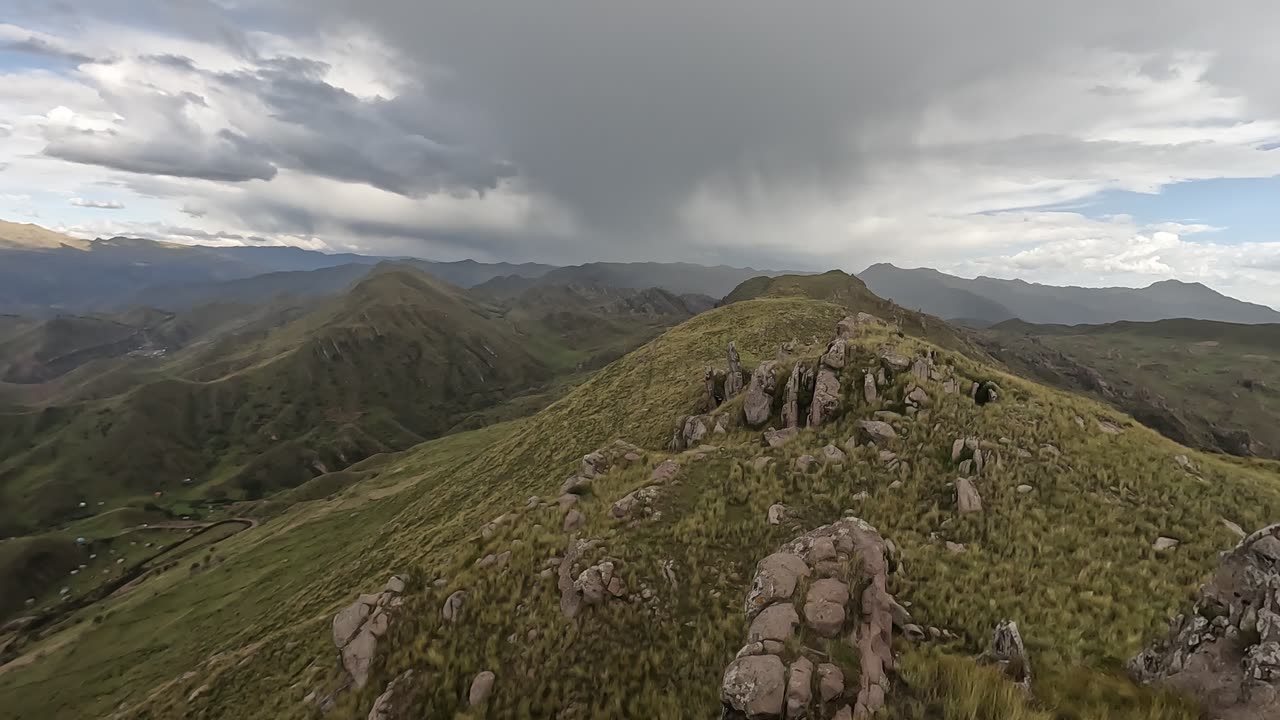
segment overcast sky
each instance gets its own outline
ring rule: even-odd
[[[879,261],[1060,284],[1143,285],[1170,277],[1202,282],[1239,297],[1280,306],[1280,42],[1280,2],[1143,0],[1042,3],[1020,0],[604,2],[597,0],[0,0],[0,216],[88,236],[125,234],[190,242],[264,243],[443,259],[522,260],[568,263],[596,260],[677,260],[777,268],[858,270]]]

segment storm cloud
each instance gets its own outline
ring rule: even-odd
[[[1280,23],[1280,5],[1252,0],[1212,9],[1188,0],[1056,4],[996,0],[857,3],[831,1],[706,3],[474,0],[243,0],[234,4],[112,0],[72,3],[63,15],[32,9],[3,36],[24,51],[78,63],[64,78],[97,96],[40,110],[38,154],[118,174],[99,180],[172,203],[172,217],[155,219],[156,227],[194,221],[205,231],[372,252],[559,262],[654,259],[854,271],[878,260],[1057,282],[1137,284],[1172,276],[1280,295],[1280,279],[1266,262],[1280,241],[1232,241],[1232,229],[1181,214],[1140,219],[1091,213],[1088,205],[1105,192],[1157,193],[1173,184],[1225,178],[1271,178],[1280,173],[1280,88],[1271,79],[1280,51],[1269,35]],[[22,107],[40,108],[38,98],[21,94]]]

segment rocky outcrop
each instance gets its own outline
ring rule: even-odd
[[[613,504],[610,513],[616,519],[630,519],[643,516],[652,516],[655,512],[651,506],[660,493],[660,487],[651,484],[628,494]]]
[[[874,405],[878,399],[878,389],[875,376],[871,370],[867,370],[864,374],[863,379],[863,392],[865,401],[869,405]]]
[[[811,380],[811,374],[803,362],[796,362],[794,366],[784,389],[784,399],[781,414],[781,418],[784,428],[798,428],[801,423],[801,411],[800,400],[801,394]]]
[[[898,436],[892,425],[886,422],[874,420],[864,420],[858,422],[859,435],[859,439],[875,443],[878,445],[884,445],[898,438]]]
[[[726,718],[768,720],[787,718],[869,718],[884,706],[894,664],[891,643],[897,605],[887,590],[890,549],[875,529],[858,518],[846,518],[795,538],[760,562],[743,606],[750,624],[746,644],[724,673],[721,695]],[[821,649],[822,638],[843,638],[858,655],[860,673],[857,686],[846,689],[844,674]],[[796,627],[802,622],[807,628],[807,641],[797,642]]]
[[[579,495],[589,493],[594,479],[607,473],[615,467],[624,467],[643,460],[643,450],[637,446],[623,440],[616,440],[584,456],[577,472],[564,481],[560,489],[560,495],[571,494]],[[709,426],[702,429],[704,435],[708,430]],[[498,520],[491,524],[500,524]],[[706,416],[693,416],[701,418]]]
[[[828,420],[834,417],[839,412],[841,387],[840,378],[836,371],[823,365],[818,370],[815,381],[814,391],[810,407],[809,422],[810,427],[818,427]]]
[[[878,318],[865,312],[861,312],[851,316],[847,316],[837,323],[837,337],[844,339],[852,339],[862,336],[869,327],[885,327],[886,323]]]
[[[955,482],[957,509],[960,514],[980,513],[983,509],[982,500],[976,488],[969,478],[958,478]]]
[[[352,604],[336,614],[332,622],[332,635],[344,668],[349,674],[356,689],[362,689],[368,682],[369,671],[378,646],[378,639],[388,632],[392,614],[403,602],[400,596],[404,589],[406,577],[396,575],[390,579],[382,592],[362,595]]]
[[[1129,663],[1130,673],[1140,682],[1161,684],[1193,696],[1201,702],[1208,717],[1224,720],[1259,720],[1280,717],[1280,523],[1252,533],[1222,557],[1211,579],[1201,587],[1191,611],[1172,620],[1168,636],[1151,645]]]
[[[763,426],[771,417],[776,387],[776,376],[779,365],[778,361],[770,360],[760,364],[752,374],[743,403],[743,409],[745,421],[748,426],[755,428]]]
[[[483,671],[474,678],[468,693],[468,704],[472,707],[483,705],[488,699],[492,692],[496,679],[496,675],[491,671]]]
[[[797,428],[785,428],[781,430],[769,430],[763,433],[762,438],[764,445],[771,448],[780,448],[799,434]]]
[[[683,416],[678,419],[669,447],[672,451],[680,451],[700,445],[704,439],[713,433],[723,433],[727,431],[729,423],[727,415],[697,415]]]
[[[460,619],[462,610],[467,594],[465,591],[459,590],[451,594],[446,600],[441,611],[442,618],[448,623],[452,623],[456,622]]]
[[[1030,690],[1032,679],[1031,664],[1016,622],[1006,620],[999,623],[993,632],[991,646],[984,659],[994,663],[1000,667],[1007,678],[1026,691]]]
[[[728,369],[726,373],[724,384],[724,398],[727,400],[733,398],[743,390],[743,373],[740,362],[740,357],[735,343],[731,341],[728,345],[727,352],[727,359]]]
[[[829,343],[826,350],[822,356],[820,362],[822,366],[838,370],[844,369],[846,363],[848,350],[845,340],[837,337]]]
[[[397,696],[401,693],[403,686],[409,682],[413,675],[413,670],[408,670],[398,676],[387,685],[383,693],[376,698],[366,720],[390,720],[395,716]]]

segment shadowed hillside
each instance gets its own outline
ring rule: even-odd
[[[1243,528],[1261,527],[1280,512],[1275,466],[1190,452],[1103,405],[1036,384],[871,318],[842,320],[849,308],[809,298],[800,284],[735,292],[734,302],[688,320],[611,364],[533,417],[428,442],[367,467],[219,546],[215,570],[177,568],[156,574],[137,589],[16,641],[16,662],[0,673],[0,700],[16,718],[117,717],[450,717],[708,717],[752,699],[787,664],[813,664],[812,694],[794,696],[811,718],[837,718],[843,706],[884,703],[883,716],[918,719],[1193,720],[1201,712],[1185,698],[1134,685],[1116,669],[1159,633]],[[726,347],[754,378],[745,388],[708,412],[704,366],[727,372]],[[796,556],[806,579],[753,581],[766,557],[804,541]],[[1004,619],[1020,625],[1017,663],[978,663]],[[812,534],[825,527],[860,528],[862,545],[821,554]],[[830,274],[809,287],[850,304],[878,301]],[[839,615],[819,607],[845,583],[874,582],[886,596],[853,593]],[[883,647],[859,646],[862,618],[874,623]],[[756,601],[770,604],[768,624],[750,615]],[[749,665],[764,674],[740,685]],[[795,394],[804,420],[788,409]]]

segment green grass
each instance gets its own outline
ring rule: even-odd
[[[1096,403],[1014,378],[956,352],[939,353],[965,379],[997,379],[1003,400],[983,407],[930,385],[936,405],[917,421],[902,423],[893,449],[912,469],[905,475],[889,472],[863,447],[844,465],[802,474],[791,471],[793,458],[852,436],[857,420],[880,408],[900,410],[905,378],[874,408],[847,397],[847,414],[780,450],[764,451],[758,433],[738,430],[711,440],[724,449],[701,461],[683,453],[684,472],[657,501],[662,517],[630,527],[607,518],[611,503],[644,484],[678,417],[697,407],[704,363],[723,363],[724,344],[735,339],[749,368],[789,339],[828,338],[847,309],[801,297],[741,301],[694,318],[604,369],[531,418],[442,438],[382,461],[374,475],[323,499],[305,501],[218,546],[223,563],[192,575],[184,564],[94,611],[104,620],[64,630],[72,639],[31,665],[0,674],[0,704],[19,718],[96,717],[123,705],[130,717],[307,718],[301,697],[340,678],[328,626],[334,612],[396,571],[411,575],[406,605],[384,643],[368,688],[341,696],[334,717],[363,717],[387,681],[407,669],[416,670],[407,710],[415,718],[462,714],[467,685],[484,668],[498,673],[489,717],[546,717],[574,707],[570,717],[705,717],[717,711],[720,674],[741,644],[746,628],[740,605],[756,562],[794,535],[854,510],[897,544],[905,561],[891,588],[923,624],[952,629],[959,641],[912,650],[893,694],[892,717],[1147,720],[1196,717],[1181,700],[1133,687],[1116,673],[1119,663],[1157,634],[1235,538],[1220,523],[1224,517],[1250,529],[1280,515],[1280,482],[1267,465],[1191,453],[1204,479],[1180,472],[1171,458],[1187,450]],[[588,609],[576,624],[561,619],[554,581],[537,576],[546,558],[563,553],[566,540],[556,509],[521,510],[530,494],[550,498],[583,454],[619,436],[647,449],[641,464],[603,476],[583,503],[587,535],[604,543],[587,559],[615,558],[629,590],[647,585],[660,597],[653,613],[623,601]],[[1003,617],[1019,621],[1037,674],[1033,697],[1023,699],[969,659],[985,648],[992,626]],[[1002,465],[977,481],[987,509],[980,516],[957,517],[952,488],[951,441],[972,434],[1006,448]],[[911,354],[926,345],[885,332],[857,342],[855,368],[865,366],[884,342]],[[438,609],[457,588],[470,592],[460,624],[442,627]],[[796,527],[769,526],[764,515],[773,502],[785,502],[797,513]],[[475,568],[477,558],[508,549],[514,554],[506,570]],[[478,528],[512,510],[518,518],[484,541]],[[1180,538],[1178,549],[1158,556],[1149,547],[1159,533]],[[1104,417],[1126,428],[1118,437],[1095,432],[1091,420]],[[825,649],[851,673],[857,660],[830,642]],[[671,588],[662,577],[661,562],[671,561],[680,584]],[[947,554],[943,539],[966,544],[964,555]],[[1046,442],[1062,451],[1057,461],[1036,452]],[[762,453],[776,460],[761,472],[751,462]],[[1022,482],[1037,488],[1026,496],[1013,490]],[[206,683],[209,690],[188,703],[190,692]],[[1029,448],[1033,458],[1018,458],[1012,447]]]
[[[1197,320],[1172,320],[1149,323],[1124,322],[1098,326],[1041,326],[1012,322],[996,326],[985,334],[1005,348],[998,356],[1019,372],[1057,386],[1089,393],[1122,409],[1178,441],[1204,449],[1237,453],[1240,443],[1217,437],[1214,430],[1243,430],[1263,445],[1254,449],[1255,453],[1280,458],[1280,352],[1280,326],[1248,326]],[[1078,366],[1092,369],[1111,387],[1104,390],[1073,369]]]

